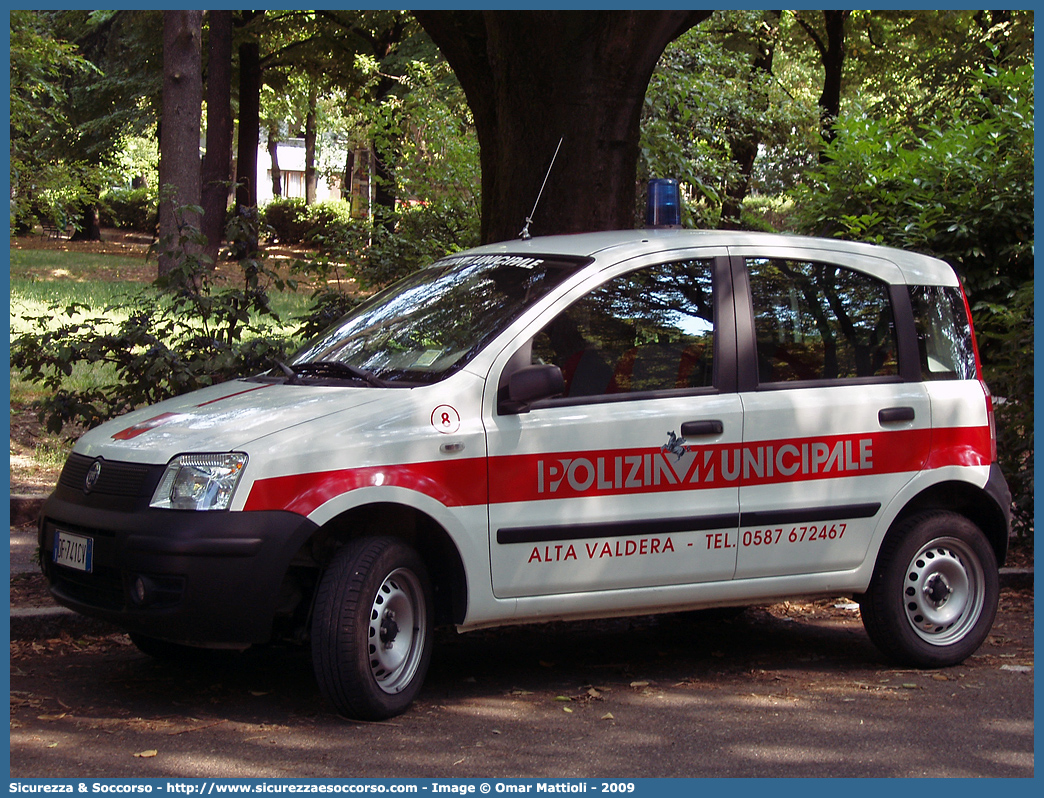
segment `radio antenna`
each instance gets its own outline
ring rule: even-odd
[[[518,236],[524,240],[531,239],[529,228],[538,205],[551,170],[552,169],[563,140],[561,136],[547,171],[530,215],[526,218],[524,227]]]

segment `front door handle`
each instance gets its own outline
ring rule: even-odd
[[[880,410],[878,415],[880,424],[884,424],[913,421],[915,417],[915,411],[913,407],[904,406],[898,407],[887,408]]]
[[[683,423],[681,427],[681,433],[683,437],[687,437],[713,435],[719,435],[723,433],[723,423],[719,420],[703,420],[699,421],[691,421]]]

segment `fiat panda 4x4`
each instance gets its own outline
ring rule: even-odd
[[[221,384],[132,413],[86,433],[76,445],[40,518],[41,559],[54,597],[68,608],[119,624],[143,651],[157,655],[197,647],[244,647],[276,639],[310,641],[318,686],[337,711],[360,718],[384,718],[405,710],[422,685],[437,623],[465,630],[547,620],[596,618],[767,602],[787,597],[852,595],[870,638],[890,659],[919,667],[959,664],[982,644],[994,620],[1009,528],[1009,490],[997,467],[991,398],[981,374],[967,303],[952,268],[934,258],[866,245],[764,234],[647,230],[519,240],[481,247],[440,260],[368,300],[272,372]]]

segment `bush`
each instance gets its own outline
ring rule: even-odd
[[[267,228],[270,239],[281,244],[297,244],[303,242],[305,236],[309,229],[308,219],[304,215],[306,206],[303,199],[297,198],[276,198],[264,207],[262,213],[263,228]]]
[[[1009,302],[1004,305],[978,309],[980,313],[989,313],[994,324],[978,332],[980,342],[989,346],[993,355],[990,362],[984,365],[985,377],[994,397],[998,439],[998,454],[1013,497],[1013,530],[1022,537],[1031,538],[1033,527],[1034,497],[1034,372],[1026,364],[1032,360],[1034,328],[1034,281],[1030,280],[1013,293]]]
[[[268,231],[270,240],[286,245],[295,244],[305,244],[322,248],[329,246],[336,248],[336,242],[347,240],[350,235],[349,229],[353,223],[350,206],[346,200],[330,200],[308,205],[300,198],[277,198],[264,207],[262,212],[263,224]]]
[[[102,226],[155,234],[158,223],[158,211],[155,197],[148,188],[131,189],[113,188],[103,194],[99,202],[99,220]]]
[[[328,247],[336,247],[337,242],[342,241],[349,237],[353,223],[350,204],[347,200],[329,200],[307,206],[303,215],[308,227],[303,237],[304,243],[317,246],[323,251]]]
[[[345,291],[349,283],[365,292],[378,290],[448,254],[477,245],[479,237],[477,215],[449,202],[410,206],[402,209],[385,225],[371,225],[368,221],[348,220],[343,226],[331,224],[324,229],[338,234],[322,241],[320,254],[314,259],[297,261],[293,267],[296,274],[307,275],[317,286],[310,299],[311,305],[308,314],[297,319],[301,325],[297,333],[303,337],[311,337],[324,330],[352,308],[359,300]]]

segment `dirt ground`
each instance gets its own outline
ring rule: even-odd
[[[12,406],[10,416],[10,492],[17,495],[22,494],[30,495],[50,493],[56,483],[60,472],[60,467],[42,463],[31,456],[39,444],[44,429],[34,409]],[[65,434],[74,439],[79,433],[75,430],[67,430]]]
[[[925,671],[896,668],[883,661],[862,631],[857,612],[844,600],[787,603],[750,609],[731,619],[688,613],[596,622],[547,624],[458,635],[449,630],[438,633],[432,667],[420,697],[404,715],[382,723],[354,723],[333,715],[318,695],[306,650],[263,648],[221,661],[176,666],[142,656],[123,635],[81,635],[11,642],[11,776],[133,777],[493,778],[497,777],[1033,777],[1033,591],[1003,590],[997,623],[983,648],[959,667]]]

